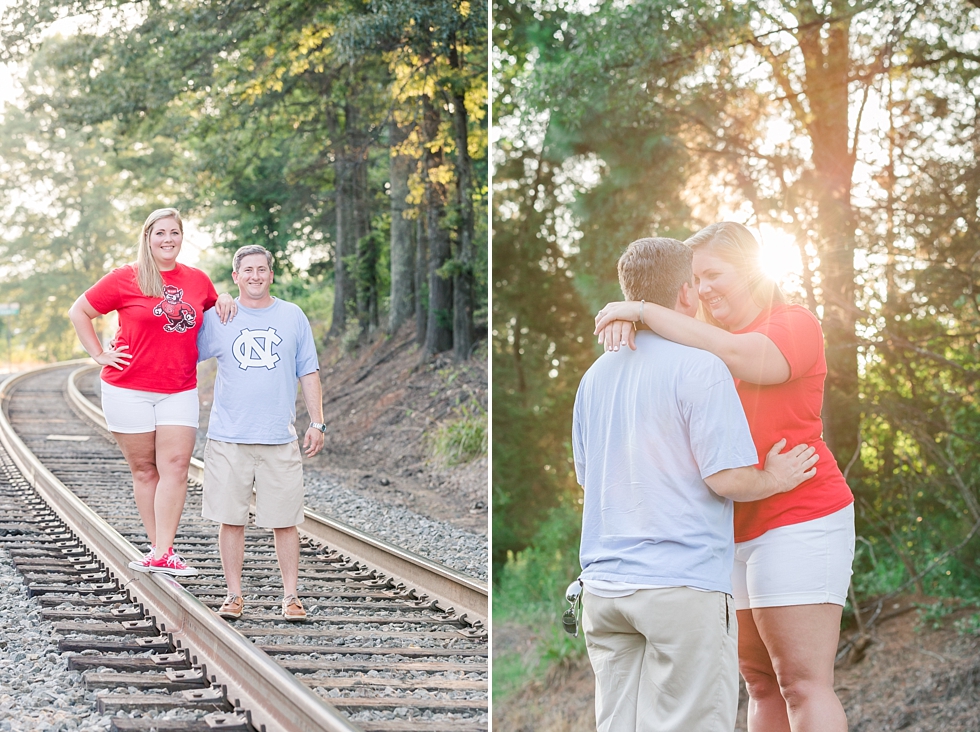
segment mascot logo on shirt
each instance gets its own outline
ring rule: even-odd
[[[239,365],[239,369],[258,368],[262,367],[272,370],[280,359],[279,355],[273,351],[273,347],[279,345],[282,340],[273,327],[263,330],[255,330],[243,329],[232,346],[232,352]]]
[[[162,327],[167,332],[183,333],[193,327],[196,321],[196,312],[192,306],[182,300],[183,290],[173,285],[164,285],[164,300],[153,308],[153,315],[166,317],[169,322]]]

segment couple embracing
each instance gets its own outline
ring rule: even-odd
[[[596,679],[596,713],[599,732],[729,732],[735,728],[739,670],[749,691],[748,725],[751,732],[845,731],[847,719],[833,688],[833,667],[854,549],[853,497],[822,436],[821,408],[826,367],[820,323],[806,308],[786,303],[778,287],[761,272],[758,243],[745,226],[727,222],[709,226],[684,243],[664,238],[635,240],[619,260],[619,280],[626,302],[608,304],[597,316],[596,333],[606,350],[582,379],[575,402],[573,440],[576,475],[585,492],[581,543],[583,626]],[[705,320],[695,319],[700,303]]]

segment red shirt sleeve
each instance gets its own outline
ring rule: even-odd
[[[777,347],[788,363],[791,371],[790,380],[797,379],[811,372],[821,359],[823,352],[823,337],[819,322],[808,309],[793,305],[773,311],[763,332]]]
[[[127,278],[135,278],[135,273],[131,264],[113,270],[104,276],[94,285],[84,293],[88,301],[97,312],[105,314],[119,309],[122,304],[123,284]]]

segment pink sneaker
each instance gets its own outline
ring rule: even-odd
[[[155,546],[151,545],[146,555],[140,560],[134,560],[130,562],[128,566],[136,571],[145,572],[149,572],[150,564],[154,558]]]
[[[189,576],[197,574],[197,570],[186,565],[179,555],[175,553],[172,547],[159,559],[155,559],[151,560],[148,567],[148,571],[153,572],[159,572],[177,576]]]

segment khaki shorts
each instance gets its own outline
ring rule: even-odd
[[[246,525],[254,486],[256,508],[255,525],[265,528],[285,528],[299,525],[304,519],[303,509],[304,493],[302,464],[298,440],[279,445],[245,444],[224,442],[208,439],[204,454],[205,469],[203,490],[202,517],[221,523],[240,526]]]

